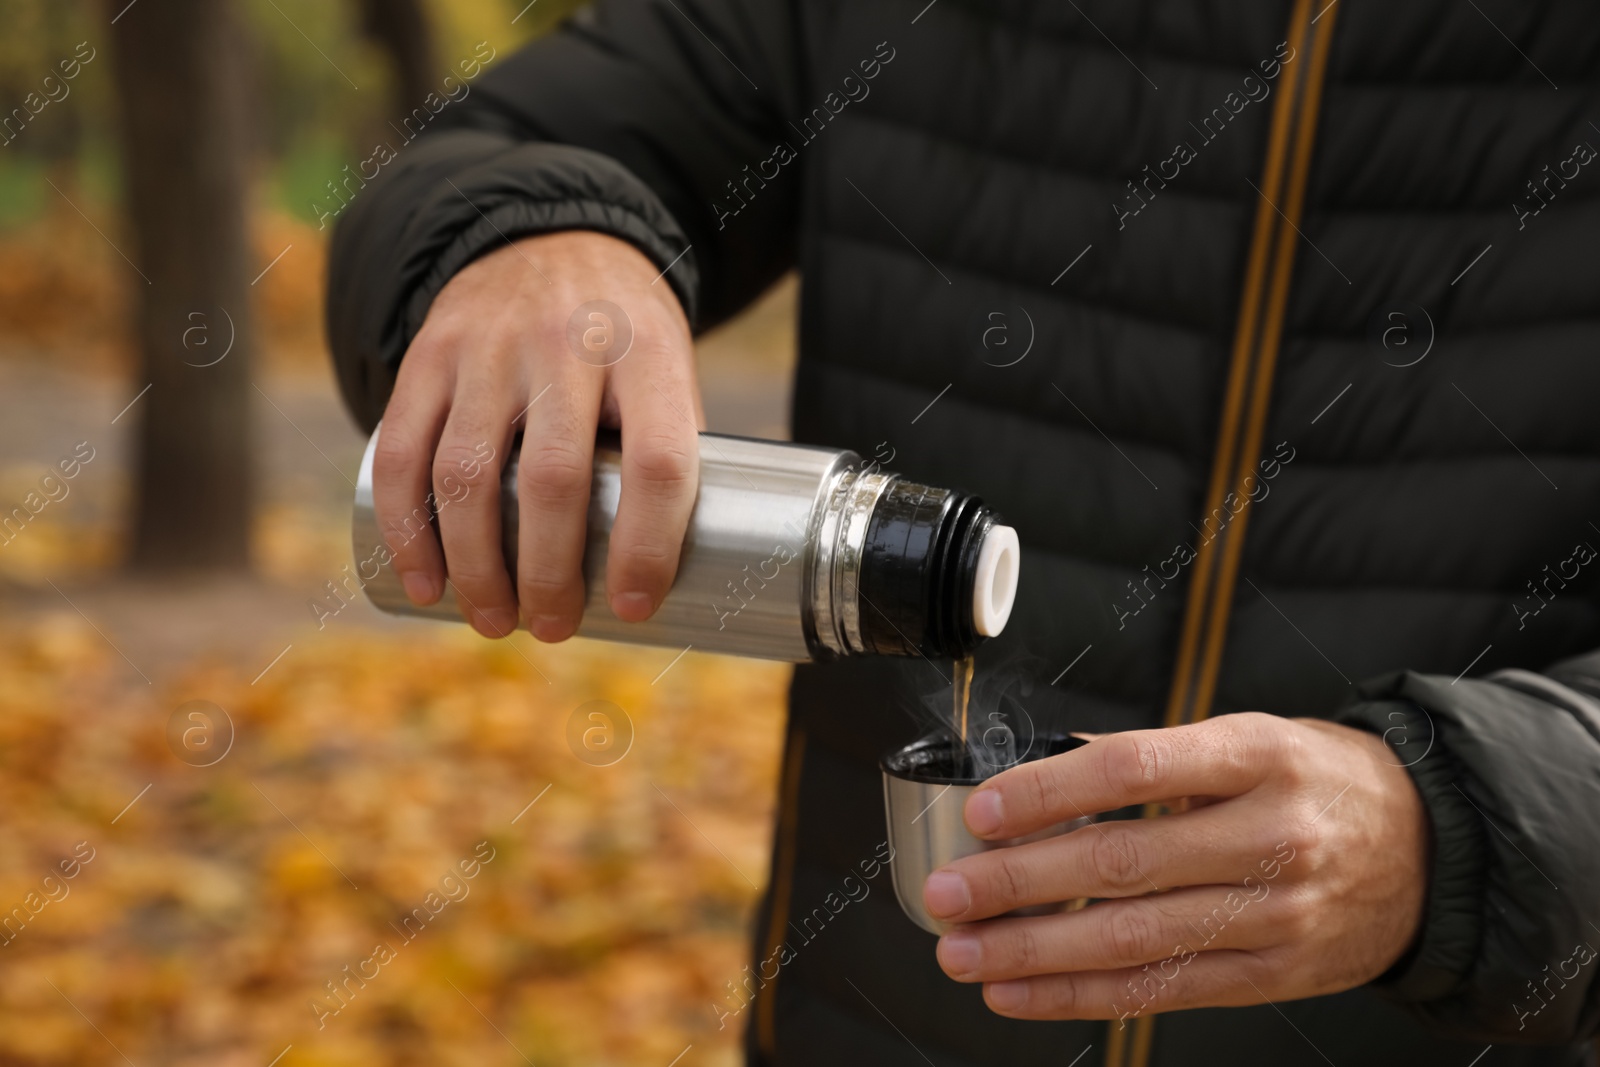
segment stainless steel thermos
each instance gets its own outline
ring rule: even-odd
[[[1005,626],[1017,588],[1020,554],[1016,533],[971,494],[913,483],[845,451],[710,434],[700,434],[700,482],[675,582],[653,618],[641,623],[624,623],[611,613],[605,599],[605,569],[610,532],[619,504],[622,472],[620,442],[614,434],[601,434],[595,452],[585,564],[587,598],[580,636],[796,662],[859,654],[964,656]],[[361,467],[354,504],[353,546],[364,591],[373,604],[386,612],[460,620],[453,595],[422,609],[410,604],[392,568],[373,509],[372,465],[380,428],[369,443]],[[514,574],[518,518],[516,475],[519,448],[514,443],[501,474],[501,513],[507,565]]]

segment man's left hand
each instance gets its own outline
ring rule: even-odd
[[[1176,813],[1093,824],[1062,836],[967,857],[929,875],[923,897],[930,912],[949,923],[975,923],[1022,907],[1089,897],[1098,901],[1080,911],[963,925],[941,937],[936,954],[945,973],[961,982],[982,982],[990,1010],[1020,1019],[1108,1019],[1197,1007],[1245,1005],[1334,993],[1368,982],[1385,972],[1410,947],[1421,921],[1427,881],[1428,829],[1421,798],[1392,749],[1373,734],[1321,721],[1243,712],[1177,728],[1109,734],[1069,753],[1012,768],[985,783],[966,801],[965,822],[980,837],[996,840],[1019,838],[1057,823],[1138,804],[1164,803]]]

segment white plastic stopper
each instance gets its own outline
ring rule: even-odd
[[[1019,582],[1020,562],[1020,543],[1015,530],[1009,526],[997,525],[991,528],[981,547],[976,568],[973,603],[974,623],[979,634],[989,637],[998,636],[1006,625],[1012,609]]]

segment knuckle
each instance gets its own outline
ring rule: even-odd
[[[395,429],[386,428],[380,435],[374,451],[374,478],[383,478],[404,473],[408,469],[421,463],[423,459],[423,450],[414,439]]]
[[[551,440],[524,452],[517,473],[519,491],[552,505],[572,504],[587,496],[592,473],[591,464],[572,443]]]
[[[1265,760],[1269,766],[1282,769],[1294,767],[1303,750],[1299,731],[1281,717],[1261,712],[1246,712],[1225,717],[1237,721],[1235,730],[1230,735],[1231,747],[1240,749],[1240,757],[1252,756],[1257,760]]]
[[[401,365],[401,373],[396,384],[396,392],[403,387],[418,391],[429,380],[437,381],[448,368],[454,355],[462,350],[460,339],[456,335],[459,331],[444,322],[443,317],[430,315],[405,353]]]
[[[1125,907],[1114,910],[1104,925],[1105,946],[1112,960],[1123,963],[1137,963],[1156,958],[1160,953],[1159,942],[1160,932],[1154,919],[1143,908]]]
[[[1209,721],[1218,724],[1224,724],[1229,722],[1243,732],[1261,737],[1276,733],[1284,721],[1278,716],[1258,711],[1244,711]]]
[[[1098,889],[1128,895],[1142,886],[1145,878],[1139,856],[1138,836],[1130,832],[1113,827],[1104,829],[1094,836],[1089,857],[1090,873]]]
[[[1264,750],[1270,753],[1273,744],[1271,724],[1281,721],[1277,717],[1255,712],[1242,712],[1211,719],[1194,727],[1198,740],[1203,730],[1205,738],[1205,758],[1229,774],[1240,775],[1247,773],[1253,764],[1259,761]],[[1259,720],[1272,720],[1265,725]]]
[[[1169,772],[1170,754],[1166,743],[1152,732],[1111,739],[1113,743],[1107,747],[1104,759],[1106,776],[1113,789],[1123,793],[1145,793],[1159,788]]]
[[[452,505],[464,505],[475,496],[481,501],[486,494],[475,491],[475,484],[459,472],[452,469],[436,467],[432,473],[433,494],[430,504],[440,515],[445,528],[455,524],[457,512],[452,512],[446,517],[446,509]]]
[[[383,519],[381,528],[386,543],[392,552],[403,553],[422,547],[416,542],[418,537],[426,537],[428,544],[432,539],[432,515],[426,507],[419,505],[404,513],[392,513]]]
[[[999,861],[993,876],[992,890],[995,895],[997,904],[1014,906],[1029,901],[1030,879],[1026,866],[1014,857],[1007,855],[1005,851],[997,852]]]
[[[406,367],[414,359],[437,360],[459,351],[469,334],[461,328],[463,318],[456,310],[460,303],[460,287],[447,284],[432,304],[406,350],[401,366]]]
[[[1315,805],[1309,802],[1300,806],[1289,828],[1285,830],[1282,846],[1287,848],[1299,861],[1298,873],[1311,874],[1320,869],[1323,856],[1318,848],[1320,837],[1318,825],[1312,821],[1318,816]]]
[[[491,461],[486,461],[480,447],[468,443],[463,439],[447,439],[441,443],[435,454],[431,470],[433,480],[436,486],[458,484],[472,488],[491,479],[498,466]]]
[[[675,557],[653,546],[633,545],[624,550],[619,545],[608,565],[608,580],[611,588],[628,591],[639,591],[662,596],[670,586],[676,573]]]
[[[1027,768],[1020,781],[1025,792],[1025,797],[1033,813],[1042,816],[1051,812],[1054,807],[1054,797],[1052,788],[1047,778],[1047,769],[1041,764],[1036,764]]]
[[[1003,955],[1009,964],[1012,973],[1030,975],[1039,973],[1043,968],[1042,962],[1043,956],[1042,946],[1032,924],[1024,920],[1013,924],[1008,931],[1007,943]]]
[[[391,411],[396,401],[408,404],[439,388],[447,378],[450,356],[459,351],[462,346],[452,342],[452,338],[443,336],[439,316],[430,313],[424,320],[416,335],[406,349],[398,370],[391,396]]]
[[[482,557],[474,553],[459,552],[449,558],[449,579],[465,597],[470,598],[471,606],[482,608],[501,606],[503,601],[508,599],[504,568],[500,561]]]
[[[1288,893],[1278,912],[1278,922],[1287,941],[1294,942],[1308,941],[1316,935],[1321,925],[1319,916],[1327,913],[1316,901],[1314,892],[1303,890],[1299,892]]]
[[[416,462],[421,451],[408,437],[404,437],[398,430],[388,430],[378,436],[378,448],[373,449],[373,473],[380,472],[387,474],[393,470],[402,470]]]
[[[524,604],[532,605],[569,608],[577,598],[575,576],[564,575],[550,569],[550,571],[532,571],[520,577],[518,583],[519,598]]]
[[[1170,768],[1170,754],[1166,742],[1153,735],[1134,739],[1135,765],[1128,769],[1137,776],[1133,779],[1137,784],[1148,787],[1159,787],[1168,775]]]
[[[670,578],[678,554],[675,548],[655,537],[649,540],[633,538],[625,547],[619,546],[618,564],[621,571],[631,575],[651,575]]]
[[[697,458],[682,440],[661,434],[646,437],[634,443],[636,451],[631,460],[629,469],[639,487],[655,495],[670,496],[687,489],[693,484],[697,471]]]
[[[1278,730],[1271,744],[1270,759],[1285,783],[1296,789],[1304,789],[1313,778],[1312,756],[1306,749],[1304,735],[1298,730]]]
[[[1081,979],[1074,973],[1063,973],[1050,976],[1042,990],[1031,990],[1024,1004],[1035,1013],[1066,1016],[1072,1016],[1082,1008],[1085,997],[1085,988]]]

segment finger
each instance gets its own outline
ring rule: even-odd
[[[1144,1015],[1191,1008],[1246,1006],[1267,1002],[1271,965],[1253,953],[1241,951],[1219,951],[1200,954],[1180,963],[1177,959],[1154,966],[1094,972],[1065,973],[993,983],[984,986],[984,1002],[996,1013],[1014,1019],[1109,1019],[1126,1021]]]
[[[959,859],[932,873],[924,886],[924,902],[933,916],[948,922],[968,922],[1003,914],[1017,908],[1086,897],[1101,899],[1137,896],[1189,885],[1238,884],[1263,877],[1257,864],[1262,856],[1271,857],[1282,834],[1268,812],[1257,815],[1236,806],[1220,806],[1185,814],[1095,823],[1047,840],[986,851]]]
[[[1227,797],[1239,795],[1259,784],[1282,759],[1290,724],[1274,716],[1243,712],[1171,729],[1131,731],[1110,735],[1063,754],[1013,767],[987,781],[967,799],[964,811],[967,825],[979,837],[1001,839],[1023,836],[1063,821],[1139,804],[1198,794]]]
[[[425,344],[413,344],[402,365],[382,420],[373,461],[374,511],[395,569],[409,600],[418,606],[435,603],[443,593],[445,576],[444,558],[432,524],[431,466],[439,436],[445,423],[455,382],[448,364],[434,358]]]
[[[1283,922],[1293,907],[1286,894],[1273,894],[1270,885],[1258,882],[1250,892],[1230,886],[1197,887],[1146,897],[1097,903],[1081,910],[1045,916],[1006,918],[958,927],[941,937],[936,955],[946,974],[960,982],[986,982],[1067,972],[1109,970],[1187,958],[1205,951],[1267,948],[1283,940]]]
[[[526,411],[526,425],[517,474],[519,513],[517,589],[521,609],[531,631],[540,641],[555,642],[571,637],[581,622],[585,597],[583,568],[595,435],[604,378],[601,371],[570,360],[556,361],[548,391],[537,394]]]
[[[476,378],[460,382],[432,466],[433,487],[438,504],[438,523],[449,577],[463,616],[482,636],[505,637],[517,627],[516,599],[506,564],[502,532],[499,486],[510,422],[516,408],[509,403],[514,394],[501,382],[490,378]]]
[[[607,564],[607,599],[615,616],[627,622],[639,622],[653,614],[672,585],[698,487],[699,449],[695,388],[690,360],[666,348],[636,351],[632,361],[618,366],[611,384],[621,412],[622,470],[621,498],[611,534]]]

